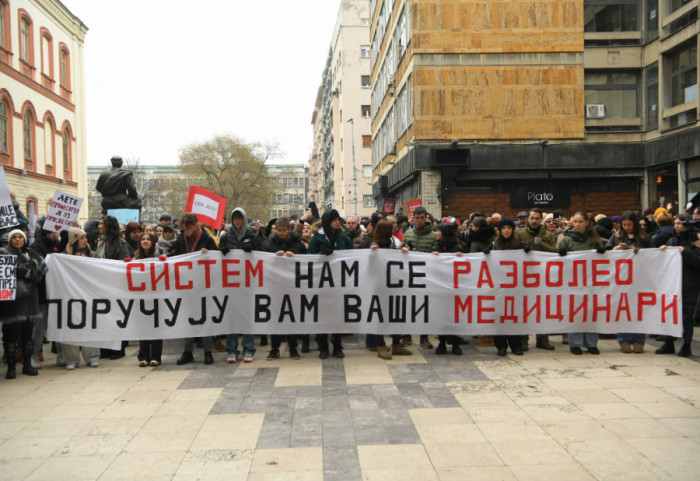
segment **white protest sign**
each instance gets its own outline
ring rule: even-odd
[[[8,228],[16,225],[19,223],[13,206],[3,166],[0,165],[0,229]]]
[[[16,293],[16,266],[17,258],[13,255],[0,255],[0,301],[11,301],[15,299]]]
[[[46,231],[57,232],[68,229],[76,224],[83,200],[83,198],[57,190],[55,193],[52,201],[42,229]]]

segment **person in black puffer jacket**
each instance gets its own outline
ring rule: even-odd
[[[457,235],[457,224],[453,223],[443,222],[438,225],[436,231],[436,240],[432,248],[433,255],[446,254],[455,254],[460,257],[463,252],[461,244]],[[446,344],[451,341],[452,347],[452,353],[455,355],[463,355],[458,336],[450,335],[438,335],[439,343],[435,351],[435,355],[441,355],[446,353]],[[472,233],[479,232],[487,233],[488,229],[484,228],[477,231],[472,231]],[[485,245],[483,250],[490,249],[490,245]],[[485,219],[482,217],[478,217],[474,219]],[[487,227],[494,231],[492,226]]]

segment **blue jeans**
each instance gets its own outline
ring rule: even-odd
[[[241,353],[238,349],[238,342],[239,334],[229,334],[226,338],[226,349],[229,354],[234,354],[238,356]],[[256,352],[254,335],[243,335],[243,345],[244,353],[249,353],[253,354]]]
[[[597,347],[598,337],[599,337],[598,333],[586,332],[578,332],[574,333],[569,333],[569,348],[577,347],[581,348],[582,347]]]
[[[617,333],[617,339],[620,345],[626,344],[635,345],[644,345],[646,338],[646,334],[629,333]]]

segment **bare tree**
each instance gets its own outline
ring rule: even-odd
[[[277,155],[277,146],[273,144],[248,143],[232,135],[215,137],[202,143],[193,143],[182,150],[180,156],[180,167],[186,178],[203,178],[202,186],[227,199],[227,211],[234,207],[243,207],[250,218],[265,218],[268,213],[267,209],[273,190],[273,184],[268,174],[266,163]]]

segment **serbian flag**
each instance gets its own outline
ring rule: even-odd
[[[222,227],[225,214],[226,198],[219,196],[204,188],[195,186],[190,186],[186,207],[186,212],[188,212],[196,214],[200,223],[207,224],[218,230]]]

